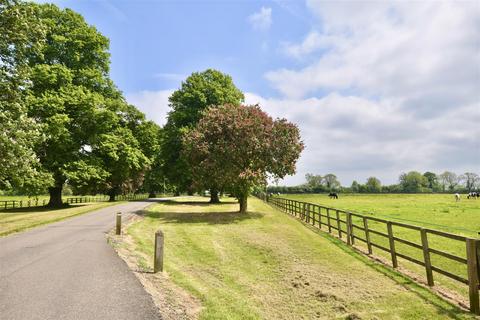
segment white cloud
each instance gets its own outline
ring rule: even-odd
[[[322,22],[322,30],[313,30],[300,44],[288,44],[284,46],[285,53],[297,58],[317,52],[315,62],[300,69],[281,69],[268,72],[266,76],[273,86],[289,97],[302,97],[317,90],[355,90],[364,96],[372,96],[400,99],[414,108],[427,108],[425,98],[435,98],[438,102],[449,103],[469,103],[478,98],[480,57],[479,53],[480,25],[480,7],[477,2],[362,2],[355,1],[343,2],[320,2],[308,1],[309,7],[318,14]]]
[[[252,93],[246,93],[246,103],[250,104],[259,103],[264,110],[274,117],[283,117],[299,125],[306,147],[298,163],[296,176],[285,178],[284,183],[292,185],[303,183],[305,173],[325,174],[331,172],[337,174],[343,184],[348,185],[354,180],[364,183],[369,176],[376,176],[385,184],[396,183],[399,174],[404,171],[414,170],[443,172],[448,169],[460,173],[479,169],[478,164],[480,153],[476,136],[480,136],[479,115],[474,106],[469,106],[447,113],[435,120],[429,119],[417,120],[411,114],[405,113],[401,107],[393,102],[382,101],[376,102],[363,98],[332,93],[322,98],[296,99],[267,99]]]
[[[126,97],[127,101],[135,106],[144,113],[146,114],[147,119],[151,120],[155,122],[160,125],[164,125],[166,121],[167,114],[170,109],[168,103],[168,97],[172,94],[174,90],[150,91],[143,91],[135,93],[127,94]]]
[[[263,7],[262,7],[259,12],[255,12],[248,17],[249,24],[250,23],[254,29],[258,30],[265,31],[269,29],[272,23],[272,15],[271,17],[272,10],[271,8]]]
[[[308,34],[300,44],[294,44],[287,42],[283,44],[283,50],[287,55],[297,59],[301,59],[307,55],[320,49],[327,49],[333,44],[335,39],[331,37],[323,35],[316,31],[313,31]]]
[[[388,183],[396,182],[399,172],[412,170],[441,172],[448,169],[460,173],[467,171],[480,171],[480,82],[480,5],[474,1],[453,2],[443,1],[406,2],[369,1],[307,1],[307,5],[319,19],[320,27],[312,29],[299,43],[282,43],[282,49],[286,55],[308,63],[299,68],[285,68],[267,72],[265,76],[285,97],[277,99],[265,99],[252,95],[248,99],[260,99],[268,111],[277,116],[285,117],[299,124],[306,143],[306,148],[299,164],[298,174],[286,182],[301,183],[306,172],[322,174],[329,172],[337,173],[346,185],[356,178],[363,182],[371,174]],[[321,91],[323,97],[305,99]]]

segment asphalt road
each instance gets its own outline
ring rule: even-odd
[[[128,214],[144,208],[153,202],[144,201],[126,203],[110,207],[6,237],[0,239],[0,320],[56,319],[112,319],[139,320],[162,319],[151,298],[134,275],[106,241],[105,233],[114,227],[115,213],[121,211],[124,219],[128,219]]]

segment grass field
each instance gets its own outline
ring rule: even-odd
[[[237,213],[238,205],[232,201],[216,205],[206,204],[207,198],[180,198],[180,199],[155,205],[149,208],[144,219],[133,223],[127,229],[139,252],[152,256],[154,245],[154,232],[160,228],[165,233],[165,270],[173,281],[200,299],[203,304],[200,319],[467,319],[471,316],[390,269],[368,259],[337,240],[323,233],[314,231],[256,199],[250,199],[249,212],[244,215]],[[151,260],[141,262],[142,268],[152,268]]]
[[[38,226],[62,220],[71,217],[82,214],[118,203],[101,202],[97,203],[76,205],[71,205],[70,207],[58,209],[52,209],[44,207],[27,208],[9,209],[0,211],[0,236],[5,236],[9,234],[21,231]]]
[[[38,198],[39,200],[40,201],[44,199],[48,200],[50,196],[46,195],[42,195],[30,197],[28,196],[10,196],[0,195],[0,201],[10,201],[14,200],[18,201],[23,200],[32,200],[32,201]],[[66,198],[65,196],[62,198]]]
[[[453,195],[427,194],[369,194],[345,195],[341,194],[338,200],[329,199],[327,195],[321,194],[300,194],[298,195],[282,195],[282,197],[326,206],[366,214],[432,229],[440,230],[462,235],[473,238],[478,238],[478,231],[480,231],[480,200],[462,198],[461,202],[455,202]],[[429,246],[466,258],[465,243],[433,235],[429,235]],[[432,264],[467,279],[466,265],[432,254]],[[461,293],[465,297],[468,290],[467,286],[434,273],[434,277],[437,283]],[[421,244],[420,236],[418,231],[397,227],[393,227],[395,236]],[[423,253],[418,249],[396,242],[396,248],[398,252],[403,253],[423,261]],[[400,258],[399,264],[418,273],[419,275],[424,276],[424,269]],[[388,248],[388,240],[384,237],[371,234],[372,240]],[[377,231],[386,232],[385,224],[370,222],[369,227]],[[382,256],[389,257],[388,253],[374,248],[374,253]],[[354,218],[354,223],[361,225],[361,220]]]

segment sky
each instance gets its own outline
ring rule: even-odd
[[[400,173],[413,170],[440,172],[447,170],[460,174],[468,171],[480,173],[480,1],[269,1],[237,0],[233,1],[59,0],[53,2],[61,7],[68,7],[82,14],[88,22],[110,39],[111,77],[129,101],[145,113],[147,117],[161,125],[165,124],[169,96],[190,73],[212,68],[231,75],[237,87],[245,93],[245,104],[257,103],[273,117],[286,118],[299,126],[306,147],[297,165],[297,174],[280,181],[279,185],[294,185],[304,183],[305,174],[336,174],[343,185],[350,185],[353,180],[363,183],[371,176],[379,178],[383,184],[397,183]]]

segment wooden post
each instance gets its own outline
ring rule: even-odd
[[[480,314],[479,293],[478,291],[479,287],[479,276],[478,261],[477,252],[478,240],[468,238],[470,239],[466,239],[467,265],[469,286],[470,311],[475,314]]]
[[[389,239],[390,250],[392,262],[393,269],[398,267],[397,257],[396,256],[395,245],[393,237],[393,231],[391,222],[387,222],[388,237]]]
[[[327,213],[327,217],[328,229],[329,233],[331,233],[331,224],[330,213],[329,208],[326,209]]]
[[[434,286],[434,282],[433,277],[432,268],[429,250],[428,243],[427,233],[425,229],[422,228],[420,231],[421,235],[422,247],[426,272],[427,280],[429,286]]]
[[[122,219],[121,212],[118,212],[116,215],[116,235],[120,235],[121,233],[121,227]]]
[[[164,235],[162,231],[158,230],[155,234],[155,241],[154,262],[154,273],[156,273],[159,271],[163,271],[163,264],[164,244]]]
[[[347,244],[350,245],[351,245],[351,214],[352,213],[348,212],[346,214],[346,224],[347,240]]]
[[[352,246],[354,245],[355,241],[354,235],[354,231],[353,222],[352,215],[350,215],[350,230],[351,242]]]
[[[318,209],[318,213],[319,217],[318,215],[319,223],[319,229],[321,229],[322,225],[322,210],[320,209],[322,209],[319,205]]]
[[[342,238],[341,225],[340,221],[339,212],[340,211],[336,210],[336,218],[337,222],[338,234],[339,238]]]
[[[363,220],[364,227],[366,240],[368,250],[368,254],[372,254],[372,246],[371,244],[369,231],[368,226],[368,221],[366,217],[364,215]]]
[[[305,213],[307,221],[307,223],[311,224],[310,223],[311,218],[310,215],[309,204],[307,203],[305,203]]]

